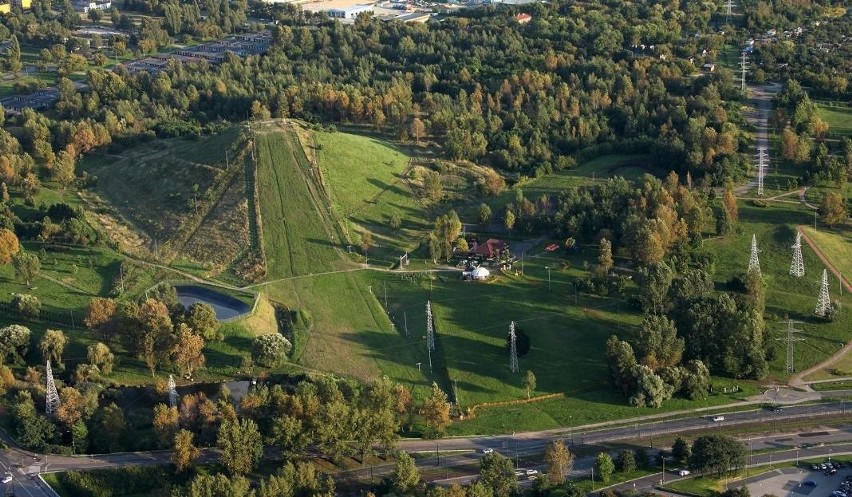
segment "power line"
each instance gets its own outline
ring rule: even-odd
[[[785,341],[787,345],[786,372],[791,373],[795,372],[794,359],[794,344],[798,341],[804,341],[805,339],[796,335],[796,333],[802,332],[802,330],[794,328],[794,324],[801,324],[801,322],[791,320],[790,318],[783,322],[785,322],[787,326],[785,336],[781,338],[775,338],[779,341]]]

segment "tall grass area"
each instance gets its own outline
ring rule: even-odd
[[[704,243],[716,254],[715,277],[717,288],[722,288],[734,276],[744,277],[747,268],[752,234],[756,234],[760,252],[761,271],[766,283],[766,340],[775,343],[777,354],[771,364],[770,375],[784,378],[786,355],[781,343],[774,340],[782,336],[782,320],[787,317],[803,322],[800,326],[804,331],[801,336],[807,339],[795,346],[795,366],[797,370],[803,370],[829,357],[849,340],[849,331],[852,327],[852,316],[847,310],[852,303],[848,295],[840,297],[837,286],[833,285],[832,298],[842,301],[844,309],[836,321],[827,323],[813,314],[824,267],[812,250],[804,242],[802,250],[806,274],[799,279],[789,275],[796,225],[812,222],[812,211],[793,204],[772,203],[766,208],[757,207],[748,202],[739,202],[739,221],[734,234]]]
[[[312,177],[311,167],[292,131],[268,127],[260,130],[255,136],[258,166],[258,183],[263,231],[263,241],[267,257],[268,275],[270,279],[317,273],[342,268],[345,264],[338,247],[343,242]]]

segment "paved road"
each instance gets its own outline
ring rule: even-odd
[[[436,441],[420,440],[403,440],[398,445],[403,451],[428,453],[438,448],[441,452],[454,450],[467,451],[460,454],[438,458],[428,456],[418,459],[418,465],[426,472],[436,473],[456,467],[476,466],[484,448],[491,448],[508,456],[534,462],[552,440],[562,439],[575,448],[587,447],[606,442],[647,439],[650,448],[655,448],[654,438],[663,435],[717,427],[722,434],[728,427],[753,423],[774,423],[783,419],[814,418],[816,425],[821,417],[841,414],[852,408],[852,402],[832,402],[805,406],[789,406],[778,412],[748,406],[748,410],[724,413],[725,421],[715,422],[711,419],[721,411],[674,420],[637,422],[616,427],[591,430],[582,428],[554,430],[502,436],[455,438]],[[56,497],[38,479],[29,477],[40,473],[137,465],[168,464],[169,452],[131,453],[73,457],[35,454],[15,448],[6,451],[0,451],[0,465],[4,471],[11,470],[14,476],[13,487],[18,495],[30,497]],[[369,479],[371,472],[375,479],[389,474],[394,467],[390,464],[339,473],[342,482],[356,478]],[[580,475],[589,470],[591,459],[577,460],[575,474]],[[203,457],[206,461],[216,459],[215,451],[206,451]],[[832,436],[851,438],[850,434],[839,430]],[[766,447],[777,447],[777,442],[769,441]],[[12,446],[11,440],[0,433],[6,443]],[[431,479],[440,478],[437,474]]]

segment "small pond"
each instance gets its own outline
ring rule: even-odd
[[[217,317],[220,321],[230,319],[247,313],[251,310],[249,305],[233,297],[205,287],[186,285],[175,286],[178,298],[182,304],[186,307],[198,302],[204,303],[210,305],[215,311]]]

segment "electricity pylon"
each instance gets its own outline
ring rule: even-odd
[[[513,373],[519,373],[519,366],[517,352],[516,340],[515,325],[514,320],[510,324],[509,336],[510,344],[510,371]]]
[[[792,246],[793,250],[793,257],[790,270],[790,275],[797,277],[802,277],[805,273],[803,259],[801,249],[801,232],[797,232],[795,244]]]
[[[758,254],[759,252],[756,239],[756,235],[753,234],[751,246],[751,251],[749,263],[748,268],[748,272],[755,270],[759,275],[761,271]]]
[[[785,341],[787,345],[786,372],[791,373],[795,372],[794,359],[794,343],[798,341],[803,341],[805,339],[795,335],[803,330],[794,328],[793,324],[801,324],[800,322],[787,319],[785,322],[787,325],[786,333],[784,337],[775,339],[779,341]]]
[[[54,416],[60,404],[59,396],[55,384],[49,359],[46,364],[46,406],[45,411],[48,416]]]
[[[815,310],[815,314],[821,317],[825,317],[831,307],[828,278],[826,269],[824,269],[821,288],[817,304]]]

